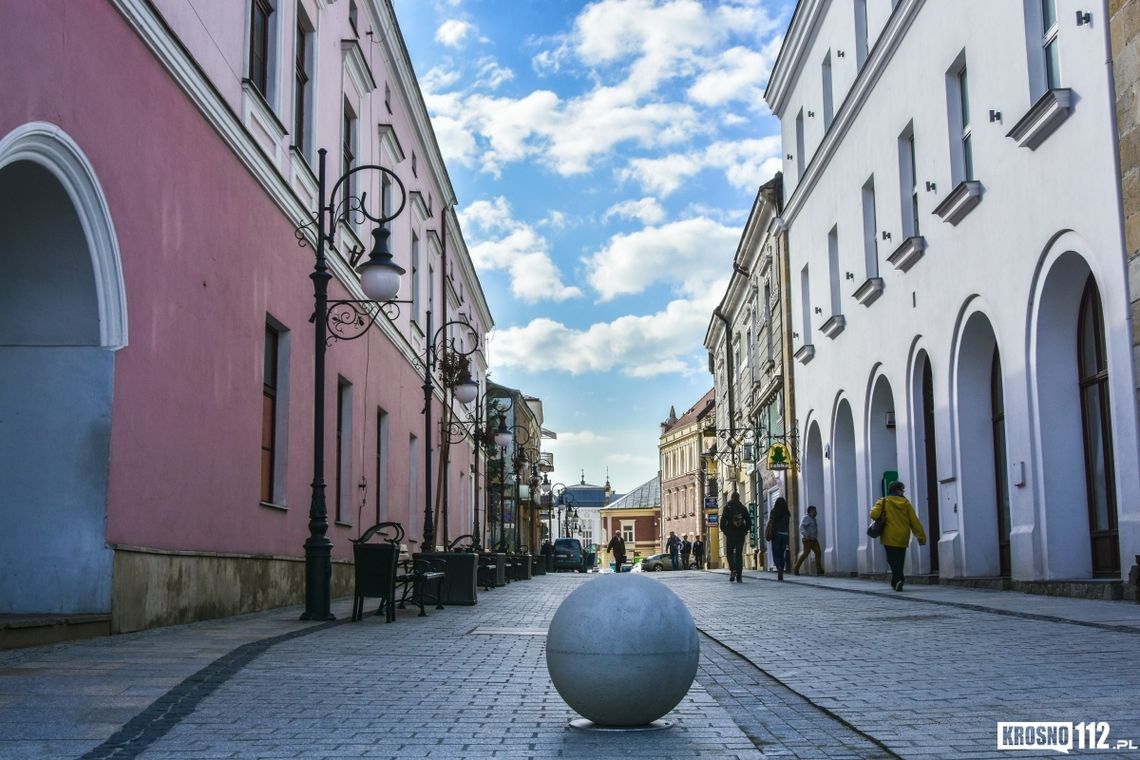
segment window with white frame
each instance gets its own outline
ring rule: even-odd
[[[822,96],[824,129],[826,130],[830,127],[834,116],[832,64],[831,59],[831,53],[830,49],[824,58],[821,68],[821,76]]]
[[[306,16],[300,3],[298,2],[294,57],[293,145],[306,159],[310,158],[312,143],[312,123],[313,63],[314,32],[312,24]]]
[[[809,266],[805,264],[801,272],[800,284],[801,288],[802,335],[804,344],[812,344],[812,337],[811,319],[812,309],[810,291]]]
[[[334,484],[334,502],[336,510],[336,521],[340,523],[349,523],[352,512],[351,508],[352,490],[351,486],[352,410],[352,384],[341,377],[338,381],[337,392],[335,460],[337,469]]]
[[[247,72],[248,80],[267,102],[272,102],[273,97],[276,48],[276,27],[278,19],[274,2],[270,0],[251,0],[250,11],[250,30],[248,68]]]
[[[910,123],[898,139],[899,171],[902,227],[904,237],[918,237],[921,233],[919,211],[919,187],[917,178],[915,146],[913,123]]]
[[[855,0],[854,4],[855,20],[855,32],[856,38],[855,42],[857,67],[861,70],[869,55],[869,33],[867,7],[867,0]]]
[[[766,341],[766,357],[768,361],[774,361],[773,331],[771,301],[771,285],[765,281],[764,290],[764,322]]]
[[[954,185],[975,179],[971,117],[969,103],[969,82],[964,51],[947,74],[948,98],[949,110],[948,119],[950,132],[952,159],[952,176]]]
[[[623,521],[621,529],[623,539],[627,544],[631,544],[635,542],[634,523]]]
[[[802,108],[798,113],[795,122],[796,156],[795,156],[797,171],[797,182],[802,179],[806,164],[805,149],[804,116]]]
[[[1039,0],[1041,12],[1041,36],[1040,41],[1045,77],[1045,85],[1047,89],[1056,89],[1061,87],[1059,48],[1058,36],[1059,28],[1057,17],[1056,0]]]
[[[830,283],[831,316],[842,314],[840,291],[840,280],[838,230],[837,224],[829,231],[827,240]]]
[[[357,151],[357,115],[346,97],[343,104],[342,127],[342,176],[348,175],[355,163]],[[344,195],[342,199],[343,207],[343,219],[350,224],[354,221],[351,212],[349,198],[355,195],[356,178],[353,174],[344,182],[343,189]]]
[[[290,348],[289,333],[285,327],[271,317],[266,319],[264,345],[261,456],[261,487],[260,502],[285,507],[286,497],[286,462],[288,434],[289,365]]]
[[[872,175],[863,186],[861,194],[863,222],[863,235],[866,279],[878,278],[877,224],[876,220],[874,175]]]

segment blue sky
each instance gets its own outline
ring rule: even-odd
[[[626,493],[656,475],[659,426],[673,405],[680,415],[713,386],[702,342],[714,307],[723,295],[736,247],[758,187],[780,168],[779,126],[763,102],[763,90],[795,2],[790,0],[394,0],[397,14],[459,202],[456,210],[497,326],[486,346],[494,380],[544,399],[545,426],[559,435],[543,447],[554,452],[554,481],[599,483],[609,475],[616,492]]]

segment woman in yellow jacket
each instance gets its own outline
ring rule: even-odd
[[[900,481],[894,481],[888,487],[888,495],[876,502],[871,509],[870,518],[877,519],[886,509],[886,521],[879,539],[886,553],[886,557],[892,573],[891,584],[895,591],[902,591],[904,580],[903,570],[906,552],[912,530],[920,545],[925,545],[926,541],[925,533],[912,504],[904,497],[905,485]]]

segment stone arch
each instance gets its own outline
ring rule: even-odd
[[[864,503],[869,506],[884,495],[882,480],[886,472],[900,472],[897,440],[896,409],[892,387],[881,366],[876,366],[871,375],[868,390],[864,433],[866,442],[868,483],[868,493]],[[865,571],[886,571],[885,557],[877,540],[868,538],[867,543]]]
[[[1100,294],[1105,327],[1112,326],[1106,335],[1112,454],[1117,465],[1111,486],[1121,507],[1129,502],[1119,497],[1135,491],[1137,474],[1136,422],[1131,369],[1131,348],[1126,330],[1120,330],[1127,307],[1117,271],[1106,272],[1081,236],[1071,231],[1062,231],[1051,241],[1042,254],[1034,284],[1027,325],[1031,435],[1035,444],[1034,479],[1036,517],[1042,527],[1044,578],[1087,578],[1093,574],[1082,420],[1077,353],[1077,325],[1082,296],[1091,277]],[[1129,556],[1129,542],[1122,532],[1119,547],[1121,555]]]
[[[0,491],[6,495],[0,507],[0,613],[23,614],[110,612],[112,552],[106,542],[106,513],[115,351],[127,343],[126,305],[118,247],[106,200],[92,166],[77,144],[57,126],[40,122],[23,125],[0,140],[0,196],[11,200],[0,207],[0,234],[6,242],[0,258],[0,416],[6,432],[0,443]]]
[[[821,519],[817,521],[819,532],[819,541],[822,548],[827,549],[829,545],[828,536],[830,532],[826,527],[832,522],[823,511],[830,501],[826,492],[825,468],[824,464],[825,458],[823,440],[818,420],[808,417],[806,442],[800,466],[803,486],[801,490],[802,498],[799,514],[806,514],[808,505],[816,505]]]
[[[835,529],[834,539],[827,551],[830,556],[825,558],[825,565],[841,573],[858,571],[858,552],[863,534],[861,528],[865,511],[862,507],[859,493],[855,426],[851,406],[847,399],[841,396],[836,401],[833,415],[831,447],[832,477],[832,507]]]
[[[999,342],[989,315],[980,298],[969,299],[961,313],[953,351],[951,392],[954,402],[952,419],[959,445],[955,451],[960,475],[958,497],[960,544],[963,575],[978,577],[999,576],[1001,568],[999,545],[1001,537],[998,525],[1005,525],[1005,539],[1008,544],[1009,491],[1006,475],[1007,463],[1003,440],[995,439],[991,379],[995,361],[1000,362]]]

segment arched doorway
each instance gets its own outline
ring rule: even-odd
[[[826,564],[839,572],[855,572],[858,568],[858,551],[862,535],[860,528],[864,514],[858,492],[856,462],[856,439],[851,409],[847,400],[840,400],[836,410],[832,448],[832,459],[833,495],[832,508],[835,514],[836,532],[832,546],[827,548],[831,556],[830,561],[825,560]]]
[[[912,501],[927,530],[928,539],[929,573],[936,575],[940,572],[938,550],[941,533],[939,506],[939,485],[937,467],[937,455],[934,388],[932,364],[926,351],[920,351],[916,357],[915,370],[911,383],[914,445],[915,449],[915,466],[914,483],[911,489]]]
[[[1091,274],[1087,279],[1080,303],[1077,334],[1078,373],[1082,423],[1082,435],[1093,575],[1100,577],[1118,577],[1121,572],[1117,523],[1117,504],[1115,488],[1115,466],[1112,443],[1111,419],[1103,313],[1098,289]]]
[[[822,439],[818,423],[812,422],[809,426],[804,456],[801,465],[803,477],[803,502],[800,514],[806,514],[808,505],[815,505],[819,511],[819,516],[823,518],[822,511],[827,502],[825,490],[824,461]],[[826,549],[828,545],[826,525],[830,522],[826,519],[819,519],[817,522],[820,546]]]
[[[6,241],[0,252],[0,418],[5,433],[0,438],[0,556],[0,614],[100,613],[110,611],[112,553],[105,536],[115,349],[126,343],[126,320],[118,252],[105,201],[88,162],[71,139],[51,124],[28,124],[0,140],[0,240]]]
[[[896,433],[895,405],[891,385],[884,375],[875,379],[866,421],[869,457],[868,466],[871,493],[869,504],[885,496],[886,480],[893,481],[899,479],[899,470]],[[880,551],[877,540],[869,540],[867,556],[869,564],[868,571],[886,570],[885,555]]]
[[[964,568],[966,576],[985,577],[998,576],[1002,570],[1002,543],[1008,555],[1009,535],[1009,499],[1007,486],[1003,402],[1000,363],[995,335],[989,319],[981,312],[975,311],[966,318],[958,347],[955,379],[958,452],[961,472],[961,512],[960,521],[963,538]]]

